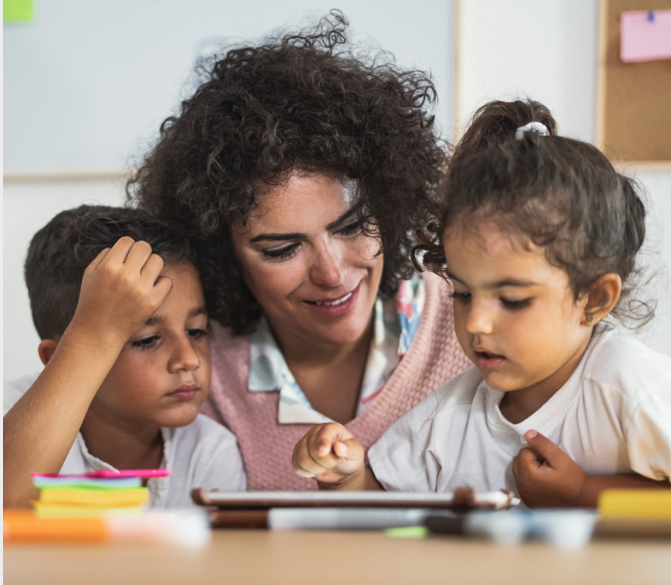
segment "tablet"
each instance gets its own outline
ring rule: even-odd
[[[238,510],[311,507],[382,508],[486,508],[495,509],[506,508],[519,503],[519,499],[514,497],[513,493],[508,491],[478,492],[471,488],[458,488],[454,492],[436,493],[419,493],[372,491],[341,492],[329,491],[302,492],[298,491],[225,492],[209,491],[198,488],[192,491],[192,498],[195,503],[208,506],[215,506],[221,509]]]

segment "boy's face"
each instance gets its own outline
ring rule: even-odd
[[[167,265],[161,274],[172,279],[173,288],[154,315],[126,344],[92,402],[88,412],[122,428],[134,423],[151,423],[165,427],[180,427],[191,423],[195,418],[209,390],[211,374],[210,347],[207,329],[208,323],[203,292],[196,270],[189,264]]]
[[[531,246],[529,251],[500,232],[495,224],[488,222],[480,225],[477,231],[471,232],[455,226],[448,229],[443,240],[448,271],[454,288],[454,318],[456,335],[466,354],[479,369],[490,388],[502,391],[534,392],[534,400],[547,399],[566,382],[579,362],[589,341],[592,329],[583,325],[585,300],[576,302],[566,272],[548,263],[542,249]]]

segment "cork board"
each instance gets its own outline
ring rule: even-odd
[[[671,163],[671,59],[636,63],[623,63],[620,59],[620,13],[628,11],[671,9],[671,0],[600,0],[599,61],[599,77],[597,119],[597,141],[600,148],[611,160],[646,164]]]

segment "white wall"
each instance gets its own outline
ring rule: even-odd
[[[177,107],[181,98],[191,94],[194,87],[187,83],[196,59],[217,49],[223,40],[259,39],[282,27],[311,23],[337,5],[350,20],[352,32],[393,52],[401,65],[433,70],[440,96],[452,96],[452,0],[414,0],[411,10],[403,0],[309,0],[249,0],[245,3],[228,0],[118,0],[97,3],[89,0],[36,0],[36,19],[27,25],[4,25],[4,82],[7,89],[4,96],[5,128],[4,172],[117,170],[127,165],[130,155],[144,150],[146,139],[157,134],[159,123]],[[448,99],[439,112],[442,121],[451,121],[452,107]]]
[[[547,105],[558,121],[560,133],[591,142],[595,141],[598,8],[598,0],[461,0],[458,4],[458,21],[460,40],[455,80],[457,130],[461,131],[475,109],[493,99],[509,99],[521,96],[528,96]],[[624,172],[637,178],[644,189],[648,206],[648,234],[642,260],[648,269],[655,277],[648,289],[643,291],[645,297],[655,297],[659,301],[656,317],[650,325],[639,333],[648,345],[671,356],[671,298],[669,291],[671,268],[671,169],[656,171],[628,167]]]
[[[124,170],[133,155],[144,151],[147,140],[157,134],[159,123],[177,107],[180,96],[190,93],[188,81],[195,58],[223,38],[244,39],[262,37],[283,26],[295,27],[334,8],[332,0],[301,0],[232,2],[225,0],[119,0],[93,3],[88,0],[36,0],[36,19],[28,25],[4,25],[4,173],[68,173]],[[39,341],[32,324],[21,268],[31,236],[57,212],[89,201],[113,205],[123,203],[123,181],[108,179],[84,182],[42,181],[4,182],[4,278],[3,337],[4,379],[12,379],[41,369],[36,349]],[[394,53],[400,66],[431,70],[441,98],[436,115],[447,132],[452,130],[453,0],[415,0],[410,9],[404,0],[341,0],[335,3],[349,19],[355,40],[375,44]]]

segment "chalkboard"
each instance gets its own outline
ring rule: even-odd
[[[620,59],[620,14],[625,11],[643,11],[671,9],[671,0],[601,0],[599,41],[600,45],[597,126],[597,142],[601,149],[611,160],[635,163],[671,163],[671,59],[636,63],[623,63]]]
[[[259,0],[242,3],[223,0],[120,0],[97,2],[88,0],[47,0],[36,3],[32,22],[4,25],[4,178],[46,176],[118,176],[130,167],[156,137],[160,124],[194,88],[191,73],[197,59],[219,47],[223,41],[259,39],[280,29],[310,23],[333,8],[333,0]],[[451,129],[452,61],[452,0],[415,0],[410,10],[405,0],[391,0],[385,3],[344,0],[335,3],[349,19],[354,37],[394,52],[400,65],[432,70],[442,102],[437,114],[447,130]]]

